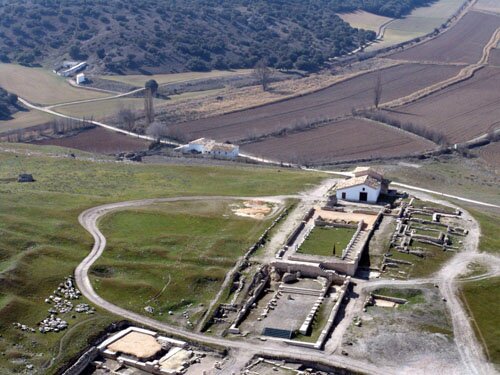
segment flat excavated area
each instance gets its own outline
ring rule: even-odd
[[[380,75],[383,83],[382,101],[389,101],[406,95],[440,81],[456,75],[459,69],[455,67],[418,64],[405,64],[356,77],[311,94],[272,104],[219,116],[182,123],[171,126],[172,131],[183,134],[187,139],[195,139],[201,137],[206,137],[224,141],[229,140],[233,141],[255,135],[265,134],[301,123],[315,121],[326,118],[334,118],[351,113],[353,108],[373,105],[373,90],[378,75]]]
[[[390,117],[399,120],[403,123],[408,122],[424,126],[447,135],[450,142],[457,142],[466,141],[481,135],[498,126],[500,117],[500,97],[499,93],[500,81],[500,70],[495,68],[484,68],[475,74],[473,78],[450,87],[410,104],[384,112]]]
[[[483,52],[483,49],[492,36],[495,31],[500,25],[500,17],[496,15],[471,11],[461,19],[457,25],[436,38],[402,52],[391,55],[390,57],[395,59],[413,61],[451,63],[475,63],[479,61]]]
[[[155,337],[144,333],[136,332],[130,332],[122,338],[112,343],[108,348],[112,351],[131,355],[140,359],[146,359],[152,357],[162,350],[162,346],[155,338]]]
[[[385,125],[374,122],[357,119],[349,119],[314,129],[282,137],[268,139],[243,146],[242,150],[249,153],[279,161],[293,162],[324,163],[347,160],[352,160],[368,158],[380,158],[414,154],[435,148],[433,143],[424,139]]]

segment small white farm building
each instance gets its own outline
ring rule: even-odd
[[[75,81],[77,85],[79,85],[85,82],[86,80],[85,74],[84,73],[80,73],[76,75],[76,77]]]
[[[381,174],[367,167],[358,167],[353,172],[353,177],[339,183],[336,188],[336,196],[338,200],[356,201],[361,202],[376,203],[378,200],[381,193],[386,194],[387,193],[389,181],[384,179]]]
[[[239,153],[239,146],[231,144],[224,143],[220,143],[210,139],[204,138],[200,138],[178,148],[176,149],[184,153],[195,153],[204,155],[217,157],[230,159],[234,159],[238,157]]]

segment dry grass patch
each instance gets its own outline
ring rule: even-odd
[[[145,75],[118,75],[112,76],[108,75],[100,76],[99,78],[128,84],[134,86],[143,87],[146,81],[153,79],[155,80],[160,84],[166,84],[186,82],[201,79],[218,78],[246,74],[251,74],[252,70],[248,69],[236,69],[238,70],[224,71],[215,70],[208,72],[191,72],[167,74]]]
[[[363,11],[357,11],[355,12],[338,14],[338,16],[351,25],[352,27],[365,29],[368,30],[372,30],[378,32],[381,26],[390,21],[394,19],[393,18],[377,15],[369,12]]]
[[[12,92],[29,101],[40,104],[53,104],[72,101],[106,97],[108,94],[101,93],[93,91],[71,87],[64,79],[49,71],[42,68],[30,68],[12,64],[0,64],[0,86],[10,92]]]

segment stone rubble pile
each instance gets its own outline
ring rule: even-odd
[[[14,323],[13,324],[14,328],[19,329],[26,332],[30,332],[34,333],[35,331],[36,330],[26,325],[16,322]]]
[[[87,304],[77,304],[75,308],[75,312],[80,313],[92,314],[96,312],[95,311],[94,308]]]
[[[74,280],[72,276],[70,276],[66,278],[64,283],[59,284],[59,287],[54,292],[54,294],[58,296],[63,297],[70,300],[79,299],[81,295],[81,293],[74,285]]]
[[[41,321],[39,324],[40,325],[39,330],[41,333],[54,332],[58,332],[63,330],[67,328],[68,327],[68,323],[60,318],[55,316],[56,315],[52,314],[49,317]]]

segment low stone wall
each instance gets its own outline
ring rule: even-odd
[[[252,305],[259,299],[262,293],[265,289],[270,279],[269,274],[265,279],[261,281],[254,291],[253,295],[249,298],[247,300],[239,312],[236,318],[233,323],[229,329],[230,333],[236,334],[240,333],[238,326],[248,314],[250,310]]]
[[[296,229],[295,229],[287,240],[286,242],[286,246],[290,247],[295,242],[302,231],[304,229],[306,222],[302,221]]]
[[[343,250],[342,255],[342,259],[346,259],[344,258],[346,257],[348,252],[352,250],[352,248],[364,225],[364,221],[362,220],[358,223],[357,228],[357,229],[355,233],[352,237],[345,249]]]
[[[304,215],[303,221],[308,222],[314,215],[316,210],[314,209],[316,208],[311,208],[305,216]]]
[[[382,295],[376,294],[371,293],[371,296],[376,299],[383,300],[400,304],[404,304],[408,302],[406,299],[393,297],[389,296]]]
[[[348,289],[350,284],[350,277],[348,277],[343,284],[340,290],[337,302],[335,304],[329,316],[327,323],[323,329],[317,341],[316,340],[315,348],[319,350],[323,349],[325,343],[333,328],[334,322],[343,300],[346,295]]]
[[[275,268],[282,273],[288,272],[293,273],[300,272],[303,277],[311,278],[324,277],[331,281],[335,284],[340,285],[345,281],[345,277],[340,275],[334,270],[327,270],[320,267],[320,264],[316,263],[295,262],[283,261],[275,261],[271,263],[271,266]]]
[[[98,357],[99,353],[99,349],[93,345],[89,350],[84,353],[76,362],[63,373],[63,375],[79,375]]]
[[[324,220],[320,217],[315,220],[315,225],[319,227],[324,227],[341,228],[345,228],[354,229],[358,227],[358,224],[354,224],[340,223],[333,222]]]

